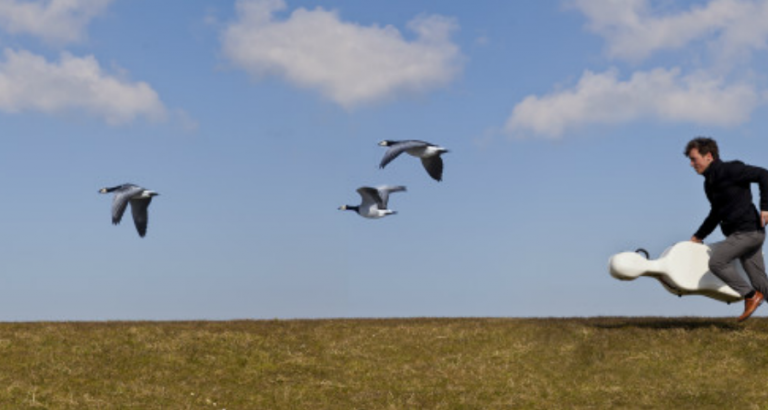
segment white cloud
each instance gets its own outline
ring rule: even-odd
[[[664,57],[678,67],[699,67],[692,75],[679,68],[659,68],[649,71],[636,71],[625,80],[619,80],[618,69],[600,73],[586,71],[574,87],[542,96],[531,95],[516,105],[504,128],[512,135],[531,133],[555,138],[561,136],[569,129],[590,124],[617,124],[642,120],[690,123],[713,126],[735,126],[748,121],[753,111],[766,100],[746,62],[754,53],[768,48],[768,0],[711,0],[681,9],[677,2],[652,2],[648,0],[566,0],[568,4],[584,13],[588,20],[588,28],[605,39],[609,58],[639,62],[662,50],[681,50]],[[702,51],[710,51],[711,60],[706,60]]]
[[[112,0],[42,0],[32,1],[10,0],[0,0],[0,28],[12,34],[27,34],[39,37],[50,43],[61,44],[79,41],[84,37],[84,29],[91,19],[102,12]]]
[[[451,19],[435,15],[419,17],[408,23],[408,28],[416,33],[416,40],[406,41],[399,31],[391,26],[366,26],[340,21],[338,13],[318,8],[312,11],[300,8],[293,11],[287,19],[280,21],[274,19],[273,13],[286,8],[284,0],[239,0],[237,4],[238,20],[227,27],[222,36],[224,53],[235,65],[255,76],[278,75],[301,87],[319,90],[324,96],[345,107],[349,107],[394,96],[400,92],[424,91],[444,85],[452,80],[461,69],[461,57],[458,47],[450,41],[450,35],[458,25]]]
[[[562,136],[566,129],[587,124],[608,124],[621,123],[642,119],[650,119],[674,122],[690,122],[707,125],[724,126],[739,124],[748,120],[751,113],[760,102],[760,94],[750,86],[742,84],[727,85],[721,80],[702,73],[681,77],[679,69],[656,69],[651,71],[634,73],[628,81],[620,81],[615,70],[602,73],[585,72],[575,87],[541,97],[530,95],[514,107],[505,129],[510,135],[522,135],[528,131],[553,138]]]
[[[81,110],[104,119],[109,124],[127,123],[141,116],[152,120],[165,118],[166,110],[155,91],[145,82],[132,82],[104,73],[95,58],[91,56],[79,58],[63,52],[59,63],[50,63],[45,58],[26,51],[14,51],[6,48],[3,53],[4,61],[0,61],[0,111],[13,113],[31,110],[47,113],[60,113],[75,110]]]
[[[705,41],[715,48],[713,55],[722,60],[749,55],[752,51],[766,49],[768,34],[768,0],[713,0],[701,6],[693,6],[684,11],[662,15],[657,11],[653,10],[648,0],[570,0],[570,4],[585,14],[589,20],[588,28],[604,37],[608,43],[607,53],[612,57],[632,61],[641,61],[657,51],[680,49],[695,41]]]
[[[199,128],[199,122],[196,120],[185,111],[181,109],[176,109],[171,112],[174,118],[174,122],[183,130],[187,132],[196,132]]]

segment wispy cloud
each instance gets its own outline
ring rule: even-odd
[[[713,78],[704,73],[682,76],[679,69],[656,69],[648,72],[636,72],[626,81],[619,80],[617,70],[612,70],[601,73],[585,72],[577,84],[573,88],[543,96],[529,96],[516,106],[506,125],[506,131],[513,135],[524,135],[529,132],[552,138],[560,137],[568,129],[588,124],[614,124],[643,119],[677,122],[681,121],[720,126],[734,125],[746,121],[761,99],[758,92],[751,86],[744,84],[726,85],[721,79]]]
[[[64,114],[72,112],[83,112],[100,118],[112,125],[128,123],[141,117],[151,120],[159,120],[168,118],[168,111],[153,88],[145,82],[128,81],[126,71],[116,67],[111,74],[104,71],[94,56],[78,57],[63,51],[58,62],[49,61],[44,57],[25,50],[16,50],[5,48],[0,61],[0,111],[11,113],[34,111],[50,114]],[[97,16],[104,12],[113,0],[0,0],[0,30],[12,35],[36,37],[49,44],[58,47],[81,41],[87,37],[86,27]],[[193,119],[181,110],[174,110],[170,117],[183,124],[184,129],[194,129],[196,125]]]
[[[671,66],[636,71],[625,80],[620,80],[618,68],[599,73],[587,70],[575,86],[543,96],[530,95],[514,107],[504,129],[511,135],[533,134],[553,138],[560,137],[570,129],[591,124],[618,124],[641,120],[694,123],[703,125],[732,126],[746,123],[755,109],[766,101],[759,86],[746,80],[732,81],[742,73],[749,72],[748,61],[754,52],[766,49],[768,34],[768,0],[716,0],[682,9],[663,9],[647,0],[566,0],[566,4],[582,12],[587,18],[587,28],[605,39],[607,58],[638,64],[663,50],[682,50],[686,52],[664,56]],[[677,3],[664,3],[669,7]]]
[[[720,58],[727,59],[765,49],[768,36],[768,0],[713,0],[703,5],[693,6],[686,10],[663,15],[652,9],[649,0],[606,0],[597,2],[592,0],[569,0],[571,5],[582,12],[589,19],[588,28],[606,39],[608,55],[615,58],[633,61],[641,61],[657,51],[679,49],[697,41],[704,41],[709,43]]]
[[[12,34],[25,34],[38,37],[49,43],[58,44],[64,44],[78,41],[85,37],[85,26],[96,16],[103,12],[112,0],[24,0],[0,0],[0,29]]]
[[[258,78],[267,75],[279,76],[298,86],[317,90],[327,98],[347,108],[392,97],[402,92],[418,92],[433,89],[449,83],[461,70],[461,58],[459,48],[450,41],[450,34],[457,29],[457,23],[452,19],[436,15],[417,17],[408,23],[408,28],[417,35],[413,41],[406,40],[398,30],[391,26],[367,26],[341,21],[337,13],[319,8],[313,10],[295,9],[286,20],[276,20],[273,13],[287,8],[283,0],[238,0],[237,5],[238,20],[226,27],[222,37],[224,53],[238,67]]]
[[[64,113],[72,110],[85,112],[101,118],[109,124],[120,124],[132,121],[141,116],[151,120],[166,118],[166,109],[155,91],[145,82],[131,82],[125,79],[105,73],[93,56],[79,58],[63,52],[59,62],[49,62],[45,58],[26,51],[17,51],[5,49],[3,55],[4,59],[0,63],[0,111],[12,113],[27,111],[37,111],[47,113]]]

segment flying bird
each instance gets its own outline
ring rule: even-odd
[[[111,210],[112,216],[112,223],[116,225],[119,224],[128,204],[130,203],[134,222],[137,230],[140,237],[145,237],[148,220],[148,207],[153,197],[159,195],[158,193],[129,183],[118,185],[118,186],[99,189],[99,194],[114,193],[114,197]]]
[[[388,209],[388,205],[389,193],[396,192],[406,191],[406,186],[380,186],[378,187],[361,187],[356,190],[362,198],[362,203],[356,206],[348,205],[342,205],[338,210],[351,210],[366,218],[377,219],[389,215],[395,214],[398,212]]]
[[[427,142],[416,140],[405,140],[401,141],[386,140],[379,142],[380,146],[390,147],[385,153],[379,166],[383,168],[390,162],[404,152],[421,159],[422,164],[429,175],[438,182],[442,180],[443,167],[442,154],[449,152],[447,149]]]

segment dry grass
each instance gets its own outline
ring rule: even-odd
[[[423,319],[191,322],[13,323],[0,324],[0,409],[484,409],[535,408],[766,408],[768,395],[768,319],[754,318],[740,326],[731,319],[590,318],[586,319]]]

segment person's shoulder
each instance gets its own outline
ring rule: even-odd
[[[738,160],[732,160],[728,161],[722,161],[723,164],[727,166],[743,166],[746,164],[742,161]]]
[[[711,164],[710,169],[711,167],[710,178],[718,180],[723,179],[730,180],[741,174],[745,166],[744,162],[737,160],[724,161],[722,160],[717,160]]]
[[[768,172],[764,167],[756,166],[747,164],[739,160],[731,160],[733,161],[724,162],[722,168],[723,172],[729,175],[744,175],[745,172],[750,174],[754,174],[755,172],[764,173]]]
[[[743,161],[737,160],[731,160],[729,161],[722,161],[722,167],[727,170],[738,170],[743,169],[746,165]]]

